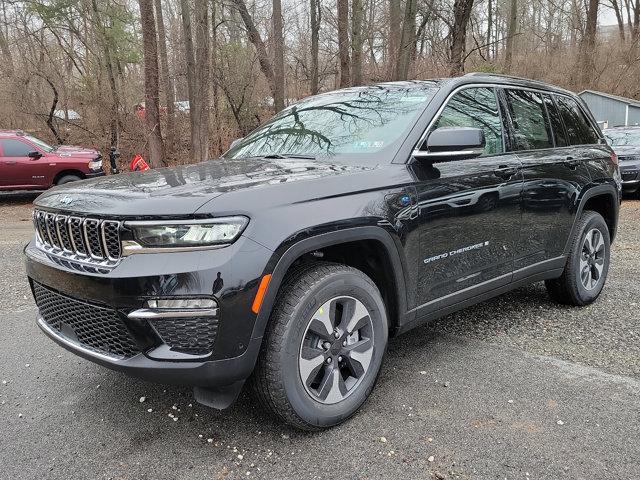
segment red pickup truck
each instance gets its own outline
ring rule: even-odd
[[[73,181],[104,175],[101,155],[97,150],[71,146],[60,146],[54,147],[28,134],[18,130],[0,130],[0,191],[17,190],[40,190]]]

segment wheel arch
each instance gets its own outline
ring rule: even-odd
[[[612,244],[615,237],[618,223],[619,197],[615,188],[609,184],[592,187],[585,191],[579,202],[570,235],[565,248],[565,255],[567,255],[570,247],[570,240],[575,232],[581,214],[586,210],[595,211],[602,215],[609,229],[610,236]]]
[[[300,261],[316,256],[320,259],[345,264],[359,269],[372,278],[381,292],[387,311],[391,333],[403,322],[407,311],[405,266],[398,249],[390,233],[380,227],[365,226],[345,229],[321,234],[301,240],[276,250],[275,260],[268,263],[275,264],[272,270],[268,266],[265,272],[271,272],[271,279],[260,308],[253,331],[252,338],[257,338],[263,335],[278,293],[285,277],[290,268]],[[372,254],[380,269],[376,270],[375,265],[367,263],[367,254]],[[278,256],[278,250],[283,250],[282,254]]]

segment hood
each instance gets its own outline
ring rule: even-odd
[[[101,154],[97,150],[83,147],[79,146],[75,146],[61,145],[56,148],[52,153],[56,154],[62,157],[95,157]]]
[[[334,164],[309,160],[287,159],[283,160],[249,159],[218,159],[197,164],[114,175],[71,183],[56,187],[42,194],[33,202],[36,206],[80,214],[123,217],[168,217],[194,214],[203,204],[225,193],[245,189],[257,189],[282,183],[298,182],[343,174],[367,169],[360,166]]]
[[[621,157],[633,155],[640,155],[640,146],[623,145],[625,146],[615,146],[611,147],[618,156]]]

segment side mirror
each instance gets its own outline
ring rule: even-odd
[[[442,162],[476,157],[482,155],[486,142],[483,130],[479,128],[465,127],[441,127],[431,132],[420,150],[414,150],[413,157],[420,160],[429,160],[435,162]]]
[[[232,149],[240,143],[243,139],[243,137],[233,140],[231,144],[230,145],[229,150]]]
[[[31,151],[29,152],[28,152],[27,156],[33,160],[37,160],[41,158],[43,156],[40,152],[36,151]]]

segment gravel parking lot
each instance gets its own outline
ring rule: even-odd
[[[232,409],[219,413],[193,403],[190,389],[149,384],[102,368],[67,353],[41,334],[34,322],[35,310],[24,275],[20,251],[31,235],[30,197],[0,198],[0,290],[0,314],[4,326],[0,341],[0,477],[13,479],[54,478],[175,479],[306,478],[515,479],[560,478],[637,479],[640,471],[640,316],[638,309],[640,266],[640,200],[627,200],[622,204],[620,229],[613,252],[607,287],[596,304],[579,309],[558,306],[549,301],[542,285],[536,284],[460,312],[398,338],[391,343],[378,386],[361,412],[345,425],[314,435],[298,433],[271,419],[245,394]]]

